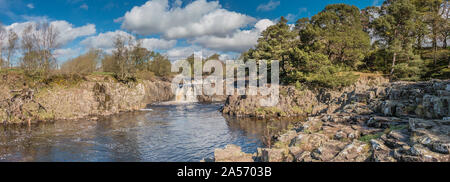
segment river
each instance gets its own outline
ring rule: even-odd
[[[244,152],[251,153],[256,152],[258,147],[265,146],[263,138],[267,133],[267,128],[274,128],[278,131],[287,129],[290,123],[286,120],[271,121],[251,119],[238,119],[226,118],[218,111],[222,104],[203,104],[189,103],[191,104],[167,105],[157,105],[149,106],[148,110],[140,112],[124,113],[94,121],[85,120],[71,121],[61,121],[37,124],[30,127],[14,125],[0,126],[0,161],[16,161],[77,162],[197,162],[205,158],[213,158],[215,148],[222,148],[229,144],[234,144],[240,146]]]

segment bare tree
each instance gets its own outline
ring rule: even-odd
[[[7,55],[7,63],[6,67],[9,68],[11,67],[11,59],[14,55],[15,52],[17,48],[18,36],[13,30],[9,30],[8,34],[8,38]]]
[[[59,34],[59,32],[51,25],[47,23],[42,23],[37,26],[37,37],[35,38],[37,42],[37,46],[39,51],[39,56],[41,61],[40,65],[40,69],[43,71],[48,71],[52,69],[53,69],[56,64],[56,60],[53,55],[54,50],[55,50],[60,46],[57,42],[57,38]]]
[[[26,27],[22,34],[22,45],[23,55],[22,66],[25,70],[30,71],[37,71],[45,73],[52,69],[56,67],[56,60],[53,55],[54,50],[56,50],[59,46],[57,39],[59,32],[51,25],[47,23],[42,23],[40,24],[30,25]]]
[[[447,46],[447,42],[450,32],[449,18],[450,10],[450,5],[447,0],[442,6],[441,10],[443,14],[442,21],[443,21],[442,24],[441,38],[443,43],[443,48],[446,49],[448,45]]]
[[[5,41],[6,35],[6,31],[1,23],[0,24],[0,70],[3,66],[3,46]]]
[[[34,62],[32,54],[34,50],[33,36],[33,32],[32,32],[34,28],[33,25],[28,25],[24,30],[22,33],[22,48],[23,56],[21,65],[23,69],[24,69],[27,71],[31,71],[31,68],[34,68],[33,63],[36,63]]]

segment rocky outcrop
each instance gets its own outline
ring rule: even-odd
[[[13,115],[8,116],[7,112],[13,109],[3,104],[0,110],[0,121],[4,121],[10,123],[22,123],[30,120],[33,122],[51,120],[65,120],[78,119],[93,116],[102,116],[114,114],[121,112],[134,111],[145,108],[149,104],[162,101],[168,101],[173,98],[170,83],[161,81],[141,81],[134,83],[126,84],[105,80],[99,81],[84,81],[75,86],[67,87],[49,87],[42,88],[34,92],[33,96],[35,101],[45,108],[45,111],[39,110],[31,102],[24,105],[18,111],[24,114],[20,117]]]
[[[328,90],[324,89],[318,90],[311,90],[305,89],[301,90],[297,89],[293,86],[281,86],[280,89],[279,101],[277,105],[272,107],[262,107],[259,101],[266,98],[268,96],[243,96],[235,95],[229,96],[222,111],[225,114],[238,117],[256,117],[260,118],[273,117],[291,117],[308,114],[312,115],[316,115],[320,113],[333,113],[334,111],[343,107],[350,103],[357,102],[362,102],[369,103],[377,98],[382,97],[385,93],[385,89],[389,82],[388,80],[380,76],[374,75],[362,75],[358,81],[352,86],[338,90]]]
[[[450,130],[449,110],[450,80],[441,81],[434,80],[426,82],[407,82],[385,83],[363,86],[357,84],[349,89],[343,89],[341,95],[336,92],[324,92],[311,98],[304,98],[305,102],[309,99],[315,104],[319,104],[310,115],[307,120],[288,132],[277,137],[277,142],[269,148],[258,149],[258,153],[254,154],[259,161],[266,162],[394,162],[449,162]],[[245,99],[240,101],[232,101],[241,106],[247,104]],[[234,112],[233,106],[228,106],[226,111]],[[281,103],[280,107],[284,107],[285,103]]]

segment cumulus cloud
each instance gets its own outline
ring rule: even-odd
[[[138,7],[134,7],[131,11],[127,12],[123,18],[122,27],[123,28],[142,35],[161,34],[167,39],[188,38],[204,35],[224,36],[255,21],[255,19],[249,16],[235,12],[231,12],[221,8],[221,6],[218,1],[207,2],[206,0],[197,0],[181,8],[180,0],[170,7],[168,0],[150,0],[143,5]]]
[[[84,26],[79,27],[75,27],[74,25],[69,23],[66,21],[53,21],[49,23],[49,24],[55,28],[59,33],[58,37],[57,38],[57,42],[62,46],[63,46],[76,39],[80,37],[88,36],[96,33],[96,29],[95,25],[91,24],[88,24]],[[20,36],[25,28],[26,28],[31,25],[35,27],[36,27],[37,23],[36,21],[27,21],[29,22],[18,23],[14,23],[10,25],[5,28],[7,31],[12,30]]]
[[[81,44],[86,46],[89,48],[99,48],[103,49],[108,48],[112,48],[114,45],[114,40],[116,37],[117,36],[122,36],[126,37],[131,36],[131,35],[123,31],[117,30],[118,31],[111,32],[101,33],[96,36],[92,36],[87,38],[82,41],[81,40]]]
[[[216,53],[214,51],[197,46],[189,46],[187,47],[179,47],[168,50],[165,54],[169,59],[174,61],[176,60],[180,60],[185,59],[195,53],[199,53],[201,52],[203,58],[210,56]]]
[[[257,11],[270,11],[275,9],[280,5],[280,1],[274,1],[270,0],[268,3],[259,5],[257,8]]]
[[[58,41],[62,44],[66,44],[74,40],[79,37],[82,37],[91,35],[96,33],[96,28],[94,24],[88,24],[84,26],[79,27],[75,27],[71,24],[65,21],[54,21],[50,23],[50,24],[56,28],[59,32]]]
[[[264,19],[259,21],[255,24],[254,28],[250,30],[238,30],[233,34],[225,37],[209,36],[202,36],[197,38],[192,41],[193,43],[197,43],[202,46],[211,49],[220,51],[241,52],[245,51],[257,44],[257,41],[260,36],[261,32],[265,30],[268,27],[274,25],[275,23],[268,19]]]
[[[150,50],[166,50],[171,48],[175,46],[177,42],[176,40],[167,40],[152,38],[148,38],[150,39],[143,39],[142,46]]]
[[[27,4],[27,7],[30,9],[34,9],[35,8],[33,4],[32,3],[28,3],[30,4]]]
[[[85,39],[85,40],[81,41],[81,44],[89,48],[97,48],[102,49],[109,53],[111,52],[114,46],[114,40],[115,40],[117,36],[127,37],[131,37],[132,41],[133,40],[137,39],[132,35],[126,32],[119,30],[115,30],[117,31],[111,32],[101,33],[96,36],[92,36]],[[167,40],[152,38],[145,38],[147,39],[142,39],[142,46],[150,50],[166,50],[171,48],[175,46],[177,42],[176,40]]]

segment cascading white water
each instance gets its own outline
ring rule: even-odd
[[[185,85],[182,87],[178,87],[176,91],[176,97],[175,102],[184,103],[189,103],[198,102],[198,100],[194,93],[194,89],[192,85]]]

